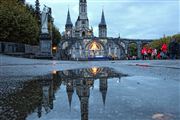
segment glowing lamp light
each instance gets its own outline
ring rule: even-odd
[[[57,47],[54,47],[51,49],[56,50],[57,50]]]

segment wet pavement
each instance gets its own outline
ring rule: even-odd
[[[110,61],[82,62],[70,61],[72,62],[62,61],[35,60],[9,57],[0,55],[1,60],[0,65],[1,69],[0,70],[0,120],[179,120],[180,118],[180,74],[179,61]]]

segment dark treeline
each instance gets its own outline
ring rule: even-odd
[[[41,23],[40,21],[41,17],[40,5],[39,0],[36,0],[35,3],[35,9],[32,5],[26,4],[25,5],[25,0],[0,0],[0,41],[11,42],[20,43],[24,43],[33,45],[37,45],[39,42],[39,38]],[[53,44],[58,44],[61,37],[59,30],[56,28],[52,21],[52,16],[49,16],[49,25],[51,22],[51,24],[52,36]]]

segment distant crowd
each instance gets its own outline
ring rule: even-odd
[[[141,54],[142,58],[138,58],[137,56],[133,56],[127,55],[127,58],[125,59],[130,60],[135,60],[140,59],[147,60],[166,59],[180,59],[180,43],[177,42],[176,38],[172,38],[169,44],[163,43],[165,44],[162,44],[161,48],[156,49],[156,48],[147,47],[143,47],[141,51]]]
[[[144,60],[160,59],[180,59],[180,45],[176,40],[174,37],[170,42],[169,45],[168,45],[164,43],[161,48],[160,50],[150,48],[146,48],[144,47],[141,51],[143,61]]]

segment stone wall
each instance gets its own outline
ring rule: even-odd
[[[28,54],[35,54],[39,52],[39,46],[35,46],[27,45],[26,43],[25,48],[25,53]]]
[[[30,54],[34,54],[38,52],[39,52],[39,46],[33,46],[25,44],[16,43],[8,42],[0,42],[0,53],[10,54],[15,53],[19,53]]]

